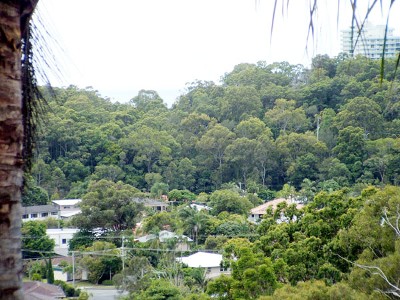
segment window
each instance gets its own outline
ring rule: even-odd
[[[46,213],[42,213],[41,216],[42,217],[47,217],[48,215],[47,211]]]
[[[37,213],[32,213],[31,216],[31,218],[37,218],[38,214],[37,216]]]
[[[25,214],[21,217],[24,219],[28,219],[29,217],[29,215],[27,214]]]
[[[67,243],[67,239],[62,239],[62,244],[66,244]]]
[[[71,206],[65,206],[62,208],[67,209],[71,208],[69,207]]]
[[[58,215],[58,212],[51,212],[51,215]]]

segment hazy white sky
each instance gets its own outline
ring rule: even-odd
[[[217,83],[223,74],[232,70],[234,66],[240,63],[287,61],[292,64],[308,65],[314,54],[327,54],[334,57],[340,50],[339,31],[350,25],[351,10],[346,1],[340,1],[339,26],[337,20],[337,0],[320,0],[315,27],[315,37],[305,50],[309,17],[309,0],[290,1],[289,8],[286,7],[286,0],[278,2],[272,40],[270,34],[274,0],[75,0],[40,0],[38,12],[49,32],[60,46],[53,47],[58,64],[62,72],[62,81],[56,80],[55,85],[66,86],[73,84],[81,88],[92,86],[104,97],[108,97],[113,101],[125,102],[136,96],[140,89],[156,90],[169,106],[184,91],[186,83],[196,80],[211,80]],[[379,13],[372,17],[374,24],[384,24],[384,19]],[[399,19],[397,6],[390,19]]]

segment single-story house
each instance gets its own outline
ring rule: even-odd
[[[24,282],[23,285],[24,300],[47,300],[64,299],[66,296],[63,290],[58,286],[50,284],[37,281],[30,282]]]
[[[142,203],[145,207],[149,207],[158,212],[166,211],[168,206],[169,206],[168,203],[160,201],[155,199],[145,198],[134,198],[131,200],[137,203]]]
[[[251,222],[258,222],[262,219],[263,215],[265,215],[268,208],[272,208],[272,210],[276,210],[276,209],[280,203],[282,203],[286,202],[288,206],[294,204],[296,204],[297,209],[301,209],[304,205],[296,202],[295,200],[283,198],[278,198],[273,200],[272,200],[265,203],[250,210],[250,212],[248,216],[248,220]]]
[[[202,268],[206,271],[205,275],[206,279],[209,279],[220,276],[222,274],[230,274],[229,270],[223,267],[223,258],[222,254],[202,252],[198,252],[186,257],[180,257],[175,260],[182,263],[189,267],[196,268]]]
[[[55,257],[51,259],[52,263],[54,275],[54,279],[57,280],[66,281],[64,282],[70,281],[73,279],[72,272],[71,273],[67,272],[63,272],[63,268],[59,265],[64,261],[71,265],[73,264],[72,257],[70,256],[61,256],[59,257]],[[75,280],[76,278],[76,273],[75,275]]]
[[[144,243],[158,238],[161,243],[167,242],[167,240],[173,239],[177,239],[177,244],[175,249],[181,251],[187,251],[191,248],[190,247],[189,243],[194,241],[192,239],[184,235],[177,235],[176,233],[165,230],[163,230],[158,233],[158,235],[154,234],[150,234],[140,237],[136,238],[135,241],[138,242]]]

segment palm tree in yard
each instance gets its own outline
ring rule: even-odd
[[[22,54],[28,44],[29,22],[38,0],[1,0],[0,5],[0,299],[23,299],[22,288],[21,231],[21,191],[23,183],[23,174],[25,163],[25,154],[28,154],[29,147],[23,147],[28,139],[29,134],[26,130],[30,125],[29,117],[26,113],[30,110],[28,102],[24,101],[32,94],[26,89],[29,85],[23,79],[29,80],[30,71],[26,63],[30,55],[26,52]]]
[[[197,210],[190,207],[184,207],[179,213],[180,217],[183,219],[184,223],[184,227],[185,231],[189,233],[194,241],[195,241],[196,245],[198,244],[199,233],[204,227],[207,221],[207,215],[201,212],[198,212]]]

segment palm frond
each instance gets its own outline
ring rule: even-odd
[[[50,94],[55,97],[55,94],[50,83],[48,71],[50,71],[56,75],[61,73],[56,64],[56,59],[48,46],[48,41],[52,39],[50,34],[42,22],[40,17],[35,10],[34,18],[25,19],[22,29],[22,57],[21,61],[22,79],[22,106],[24,133],[24,147],[23,154],[25,163],[24,168],[25,173],[29,173],[30,169],[32,165],[33,151],[38,133],[40,129],[40,125],[43,120],[44,115],[48,108],[47,103],[40,90],[38,80],[43,84],[44,83]]]

